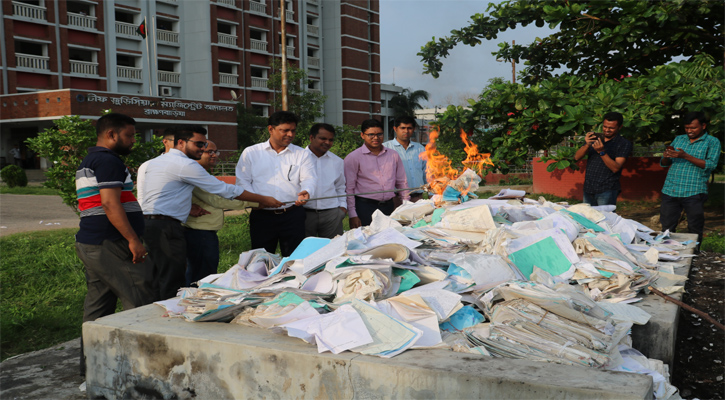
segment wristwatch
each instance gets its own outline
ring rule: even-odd
[[[602,156],[606,155],[606,151],[602,151],[598,154],[601,156]]]

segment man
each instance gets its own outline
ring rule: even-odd
[[[583,201],[593,206],[616,205],[617,198],[621,190],[620,180],[622,168],[627,158],[632,153],[632,143],[619,135],[623,122],[623,115],[617,112],[610,112],[604,115],[603,128],[604,141],[591,131],[586,134],[585,143],[576,153],[574,159],[578,161],[588,154],[583,194]]]
[[[329,151],[333,144],[335,136],[335,131],[333,126],[323,123],[319,123],[312,126],[309,133],[310,143],[305,150],[314,163],[317,177],[317,184],[315,190],[316,197],[341,196],[341,197],[307,202],[304,206],[306,212],[305,231],[305,236],[312,236],[328,238],[332,238],[343,233],[343,220],[347,212],[346,208],[344,166],[343,160],[333,153]]]
[[[182,223],[186,221],[192,206],[192,191],[195,186],[228,199],[254,201],[268,207],[282,205],[276,199],[248,192],[241,188],[227,184],[210,175],[205,169],[194,160],[199,160],[207,145],[206,136],[207,130],[200,126],[182,126],[175,129],[174,146],[169,152],[149,161],[145,174],[144,197],[141,204],[146,222],[146,233],[144,237],[155,264],[155,281],[159,289],[159,298],[164,299],[174,297],[179,289],[185,284],[186,256],[186,242]]]
[[[87,293],[85,298],[83,321],[90,321],[114,313],[119,297],[125,310],[149,304],[156,300],[152,285],[153,277],[153,264],[147,257],[147,251],[140,239],[144,232],[144,221],[142,211],[132,192],[133,186],[130,173],[119,156],[129,154],[135,142],[135,120],[122,114],[111,113],[103,116],[96,123],[97,145],[88,149],[88,154],[77,169],[75,180],[80,214],[80,228],[76,236],[76,253],[85,266]],[[85,361],[81,349],[81,373],[85,375]]]
[[[137,198],[140,205],[143,200],[145,178],[145,174],[147,166],[150,160],[145,162],[140,165],[137,171]],[[169,152],[170,149],[174,147],[174,129],[168,127],[164,132],[162,140],[164,147],[164,154]]]
[[[236,185],[247,191],[273,196],[286,203],[273,206],[262,205],[262,209],[253,210],[250,214],[250,227],[251,245],[253,249],[262,248],[271,253],[275,253],[278,243],[283,256],[289,256],[305,237],[305,212],[302,206],[306,200],[313,196],[317,181],[314,164],[304,149],[292,144],[296,131],[298,120],[296,114],[286,111],[277,111],[269,117],[268,129],[270,137],[268,141],[248,147],[243,152],[236,167]]]
[[[686,214],[688,226],[688,232],[698,234],[698,250],[703,237],[704,223],[704,204],[708,197],[708,191],[707,182],[708,178],[717,165],[720,155],[721,145],[718,139],[708,134],[706,130],[708,121],[703,112],[689,112],[683,118],[685,134],[677,136],[666,150],[660,162],[661,166],[669,168],[662,192],[660,219],[663,231],[668,230],[673,231],[677,228],[683,208]]]
[[[243,209],[249,207],[257,207],[258,203],[252,203],[235,200],[229,200],[210,193],[196,186],[192,192],[192,203],[207,211],[207,215],[187,219],[185,233],[186,243],[194,245],[187,246],[186,286],[188,286],[211,274],[216,274],[219,261],[219,241],[216,233],[224,226],[224,209]],[[205,170],[211,174],[218,161],[220,153],[214,142],[207,140],[207,146],[198,162]]]
[[[396,152],[382,146],[383,126],[380,121],[373,119],[364,120],[361,126],[361,137],[364,141],[364,145],[350,153],[344,160],[344,166],[347,194],[360,194],[347,197],[348,212],[350,217],[350,228],[354,229],[372,223],[372,215],[375,210],[380,210],[386,215],[390,215],[395,208],[392,200],[396,195],[394,189],[404,189],[408,187],[403,163],[400,157]],[[401,191],[397,194],[403,200],[409,199],[408,191]],[[373,194],[361,194],[370,192],[382,191],[384,190],[388,192]]]
[[[395,150],[400,157],[403,163],[409,187],[418,187],[423,186],[426,182],[426,161],[420,158],[420,154],[425,152],[425,147],[419,143],[411,141],[411,139],[417,126],[415,118],[408,116],[397,117],[394,121],[394,126],[395,138],[389,141],[383,143],[383,146]],[[423,194],[423,190],[415,190],[410,192],[410,201],[415,202],[421,199]]]
[[[16,143],[14,146],[9,152],[13,158],[14,165],[21,166],[22,166],[22,158],[21,151],[19,147],[19,144]]]

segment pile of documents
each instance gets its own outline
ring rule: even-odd
[[[677,391],[668,382],[666,367],[642,356],[631,347],[630,329],[633,324],[645,324],[650,316],[633,304],[641,299],[636,295],[650,284],[668,293],[681,291],[686,278],[674,274],[674,268],[684,263],[681,251],[690,244],[670,240],[668,232],[656,233],[642,224],[616,216],[612,206],[592,207],[585,204],[569,205],[529,199],[504,191],[499,198],[446,201],[432,199],[403,204],[389,217],[377,211],[371,225],[349,231],[333,239],[309,237],[286,259],[257,248],[241,254],[238,263],[222,274],[208,276],[198,283],[198,288],[183,288],[178,297],[157,303],[167,309],[167,315],[198,322],[217,321],[244,324],[299,338],[316,346],[321,353],[349,351],[389,358],[409,349],[438,347],[499,357],[525,358],[533,360],[649,374],[656,378],[658,398],[667,398]]]

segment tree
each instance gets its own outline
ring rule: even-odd
[[[244,107],[241,103],[237,103],[237,145],[239,150],[243,150],[247,147],[263,141],[267,139],[267,118],[262,116],[255,110],[251,108]]]
[[[401,93],[394,96],[390,99],[389,105],[393,109],[395,117],[408,116],[414,116],[417,109],[422,109],[423,107],[420,103],[422,100],[429,101],[429,93],[424,90],[411,91],[409,88],[405,88]]]
[[[559,31],[528,45],[501,43],[495,57],[511,61],[524,59],[527,66],[521,73],[523,84],[533,84],[554,76],[556,69],[567,67],[571,74],[590,79],[602,76],[613,78],[642,74],[647,70],[672,61],[678,57],[690,58],[699,53],[709,54],[712,60],[722,60],[725,48],[723,26],[724,3],[720,0],[677,1],[665,0],[628,0],[606,1],[571,0],[562,1],[512,0],[498,4],[490,3],[487,9],[491,15],[476,14],[471,17],[472,24],[459,30],[451,31],[451,36],[428,42],[418,54],[424,62],[424,72],[438,77],[443,65],[441,58],[445,58],[450,50],[459,43],[474,46],[485,40],[494,40],[500,32],[531,24],[542,27],[546,24],[553,29],[558,27]]]
[[[93,123],[89,120],[83,120],[78,116],[65,116],[54,122],[55,126],[47,129],[34,138],[30,138],[26,141],[31,149],[37,153],[39,157],[44,157],[50,162],[50,166],[46,173],[47,181],[43,184],[47,187],[58,190],[64,203],[78,213],[78,203],[75,185],[76,170],[87,153],[89,147],[95,146],[97,137]],[[142,143],[137,135],[133,151],[122,159],[130,171],[134,174],[140,164],[161,153],[164,147],[160,137],[153,137],[151,141]]]
[[[677,1],[638,1],[626,0],[602,2],[575,1],[553,2],[518,0],[489,5],[490,16],[473,15],[473,25],[453,32],[450,37],[430,42],[419,53],[425,64],[426,72],[437,77],[442,67],[441,57],[445,57],[450,49],[459,43],[473,45],[496,38],[497,33],[532,23],[541,26],[559,27],[560,31],[527,46],[500,44],[495,56],[509,60],[525,59],[527,67],[521,72],[523,85],[498,82],[490,85],[477,102],[472,102],[470,111],[450,107],[443,116],[446,121],[461,121],[461,130],[474,129],[480,119],[488,121],[494,129],[485,135],[475,135],[480,149],[493,151],[494,163],[505,172],[510,166],[524,164],[528,149],[544,150],[558,144],[566,137],[598,129],[603,115],[609,111],[620,111],[626,121],[622,135],[641,145],[670,140],[682,129],[678,118],[688,111],[704,111],[710,118],[709,133],[721,137],[725,106],[725,73],[718,61],[723,54],[723,2],[706,0],[697,3]],[[554,73],[561,66],[568,67],[569,71]],[[686,60],[670,62],[682,55]]]

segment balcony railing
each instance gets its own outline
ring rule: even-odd
[[[47,20],[46,15],[46,7],[42,6],[38,6],[30,4],[18,2],[13,2],[13,15],[38,20]]]
[[[251,85],[252,87],[261,88],[267,88],[267,78],[253,77],[251,77]]]
[[[319,27],[315,25],[307,24],[307,31],[309,35],[319,36]]]
[[[158,71],[158,80],[159,82],[170,83],[174,83],[178,84],[180,81],[180,73],[176,72],[164,71]]]
[[[130,67],[124,66],[117,66],[117,76],[119,79],[139,81],[142,80],[142,72],[143,72],[141,68]]]
[[[49,70],[49,57],[45,56],[39,56],[35,55],[23,54],[16,53],[16,66],[19,68],[24,68],[40,70]]]
[[[219,4],[228,6],[235,7],[235,1],[233,0],[216,0],[216,3]]]
[[[314,4],[318,4],[318,0],[307,0],[308,3]]]
[[[233,46],[237,46],[237,36],[235,35],[223,33],[218,33],[218,43]]]
[[[287,46],[287,56],[295,57],[294,56],[295,46]]]
[[[314,93],[321,93],[321,90],[316,88],[308,88],[308,91]]]
[[[266,14],[266,3],[261,3],[253,0],[249,2],[250,7],[250,11],[262,14]]]
[[[286,22],[293,22],[294,20],[294,12],[289,10],[286,10]]]
[[[128,36],[137,36],[141,40],[141,36],[137,34],[136,30],[138,26],[132,23],[120,22],[116,22],[115,25],[116,33]]]
[[[232,85],[236,86],[238,83],[238,74],[219,73],[219,80],[220,84],[228,85]]]
[[[166,42],[171,43],[179,43],[179,33],[177,32],[169,31],[167,30],[157,29],[157,40]]]
[[[74,60],[70,60],[70,72],[74,74],[94,75],[98,75],[98,63]]]
[[[315,57],[309,56],[307,58],[307,63],[309,67],[314,67],[319,68],[320,64],[320,60],[319,57]]]
[[[267,50],[267,42],[262,40],[250,39],[251,49],[253,50],[257,50],[266,52]],[[252,3],[251,3],[249,4],[254,4]]]
[[[79,27],[92,29],[96,30],[96,17],[68,12],[67,14],[68,18],[68,25]]]

